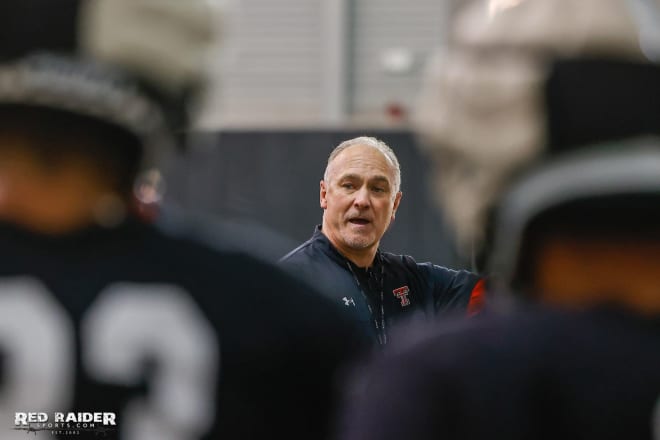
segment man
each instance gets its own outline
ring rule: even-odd
[[[137,173],[158,161],[168,147],[181,146],[186,112],[194,94],[203,84],[202,61],[212,37],[210,5],[202,1],[152,0],[4,0],[0,5],[0,282],[0,415],[3,439],[25,438],[25,433],[47,430],[57,438],[96,438],[100,434],[118,439],[323,438],[334,400],[335,373],[359,344],[351,325],[331,303],[275,268],[242,253],[218,251],[179,234],[167,234],[142,220],[132,194]],[[153,200],[146,185],[137,185],[145,202]]]
[[[382,141],[369,137],[360,137],[342,142],[330,155],[323,179],[320,183],[320,206],[324,210],[322,225],[316,229],[312,238],[281,259],[283,264],[312,282],[338,303],[344,306],[348,314],[361,322],[365,334],[382,345],[387,344],[390,326],[395,322],[422,313],[430,314],[454,311],[473,313],[480,307],[483,283],[478,276],[466,271],[455,271],[428,263],[417,264],[410,256],[396,255],[380,251],[379,243],[394,217],[402,199],[400,167],[394,152]]]
[[[453,213],[453,218],[470,219],[461,236],[484,246],[493,282],[488,295],[519,301],[502,303],[502,311],[479,319],[407,332],[405,342],[377,361],[365,379],[363,398],[347,414],[345,439],[525,439],[578,438],[583,439],[660,438],[660,420],[660,326],[659,264],[660,242],[660,110],[657,104],[660,67],[643,60],[644,33],[638,34],[626,2],[575,2],[531,0],[486,13],[485,3],[476,3],[460,17],[451,56],[470,77],[448,74],[434,84],[444,100],[435,104],[461,118],[461,124],[421,125],[422,134],[433,141],[429,148],[454,159],[447,167],[469,164],[477,177],[482,169],[496,188],[472,197],[474,206]],[[519,126],[521,119],[509,118],[521,108],[536,108],[521,121],[541,118],[530,127]],[[487,156],[500,146],[499,161],[487,168],[477,151]],[[510,141],[523,132],[531,144],[526,146]],[[481,120],[491,131],[472,132]],[[544,57],[568,54],[578,58],[554,60]],[[434,114],[425,113],[425,122],[430,123]],[[484,182],[476,178],[472,189]],[[501,125],[488,125],[498,118]]]

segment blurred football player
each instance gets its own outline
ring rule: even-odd
[[[660,105],[660,68],[654,62],[657,52],[658,6],[652,2],[527,0],[518,2],[474,2],[457,17],[451,48],[426,89],[417,127],[439,165],[440,197],[453,220],[466,253],[473,243],[480,247],[490,274],[489,298],[503,298],[480,319],[409,331],[398,339],[408,338],[376,362],[365,380],[362,400],[347,412],[344,439],[523,439],[578,438],[583,439],[660,438],[660,290]]]
[[[212,36],[212,6],[201,0],[6,0],[0,3],[0,353],[1,359],[0,420],[17,422],[15,432],[8,426],[1,438],[24,438],[24,432],[47,428],[63,438],[73,430],[81,438],[110,435],[119,439],[292,438],[323,438],[333,401],[335,372],[360,341],[336,307],[278,270],[240,253],[220,252],[183,236],[168,235],[143,220],[134,193],[146,204],[154,201],[154,186],[135,178],[182,144],[188,107],[203,85],[203,61]],[[116,413],[115,425],[89,427],[64,419],[57,425],[32,426],[30,413],[41,412],[56,423],[55,413]]]

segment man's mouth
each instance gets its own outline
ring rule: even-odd
[[[354,219],[349,219],[349,223],[357,225],[366,225],[370,223],[370,221],[366,219],[358,218],[352,218]]]

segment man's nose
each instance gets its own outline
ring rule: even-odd
[[[367,187],[365,186],[358,190],[355,194],[354,205],[359,208],[362,209],[366,208],[370,206],[370,195]]]

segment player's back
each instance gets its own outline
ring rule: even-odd
[[[116,412],[116,425],[81,426],[77,421],[50,425],[28,424],[59,432],[78,431],[80,439],[110,432],[112,438],[141,439],[264,438],[268,437],[313,438],[323,435],[334,400],[335,372],[361,346],[350,323],[332,305],[273,267],[242,254],[216,251],[187,239],[166,235],[153,227],[130,219],[114,229],[94,227],[62,237],[39,236],[6,224],[0,225],[0,332],[2,363],[2,420],[14,420],[16,412],[45,412],[49,423],[56,422],[54,412]],[[8,427],[2,438],[23,438],[26,432]]]
[[[588,312],[568,313],[546,310],[526,310],[511,316],[484,317],[459,324],[455,328],[440,326],[432,333],[408,334],[410,344],[404,348],[396,347],[369,372],[367,394],[354,411],[348,412],[348,434],[345,439],[381,439],[414,438],[420,440],[441,438],[454,439],[645,439],[658,438],[660,383],[660,320],[612,308],[605,307]]]

